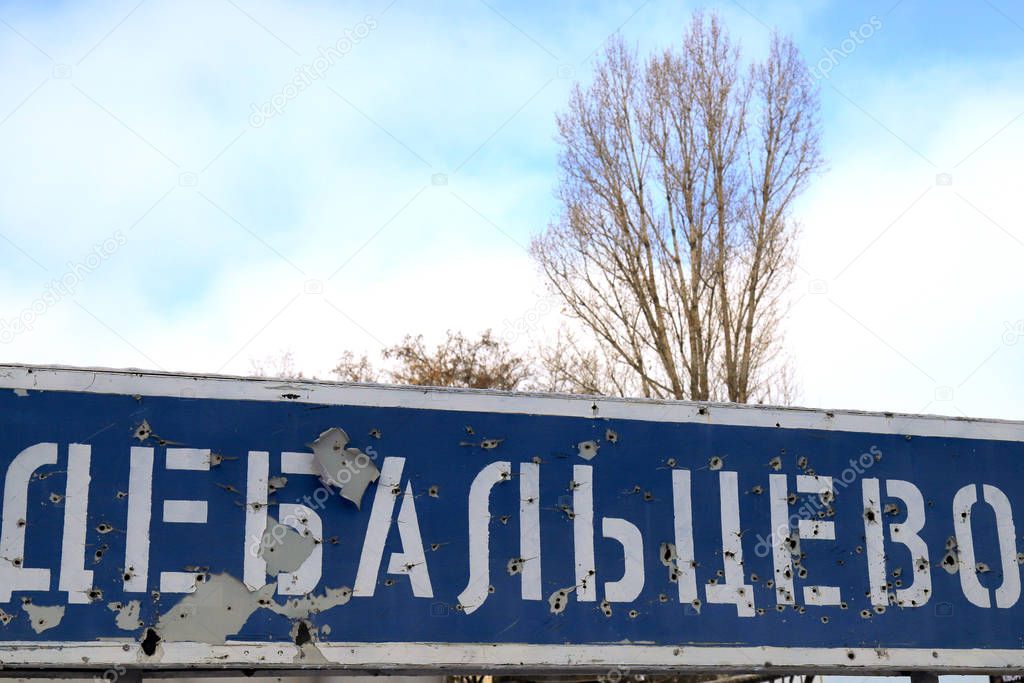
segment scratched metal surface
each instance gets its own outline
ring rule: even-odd
[[[112,640],[167,645],[162,628],[184,604],[200,617],[189,638],[316,647],[328,643],[452,643],[542,645],[626,644],[675,646],[1019,651],[1023,645],[1017,530],[1000,546],[999,528],[1022,518],[1022,443],[1017,440],[931,436],[657,420],[538,414],[544,410],[502,413],[317,403],[11,389],[0,391],[0,475],[27,447],[56,443],[57,462],[35,469],[28,485],[25,521],[3,518],[4,535],[21,526],[25,535],[22,555],[2,558],[7,578],[26,568],[49,568],[48,590],[16,590],[0,608],[10,619],[0,627],[0,645]],[[197,572],[206,582],[243,581],[250,547],[244,531],[253,452],[266,452],[270,478],[285,476],[288,482],[269,492],[268,514],[277,518],[280,504],[305,504],[322,520],[320,576],[312,595],[354,587],[376,496],[390,497],[396,519],[403,505],[413,506],[422,546],[429,595],[414,596],[409,574],[387,572],[393,553],[414,557],[395,520],[387,528],[372,591],[302,615],[257,606],[236,630],[219,634],[212,615],[232,602],[219,590],[198,607],[184,593],[161,590],[161,572]],[[319,433],[341,427],[377,467],[405,459],[398,486],[370,483],[358,508],[311,474],[282,473],[282,452],[307,452]],[[88,509],[81,557],[64,558],[63,565],[92,572],[86,604],[72,604],[60,586],[70,444],[90,446]],[[145,592],[125,591],[131,448],[152,448],[152,515]],[[487,493],[487,595],[469,614],[460,601],[470,582],[469,494],[475,477],[491,463],[507,463],[510,474]],[[772,476],[786,487],[786,510],[809,523],[792,562],[792,600],[783,592],[784,557],[773,550]],[[910,482],[922,495],[927,560],[893,539],[893,525],[908,521],[908,500],[884,493],[890,481]],[[539,473],[539,557],[523,557],[520,532],[523,464]],[[580,482],[590,478],[593,486],[593,573],[579,580]],[[167,470],[167,449],[206,448],[219,457],[209,470]],[[884,606],[871,598],[871,525],[883,530]],[[206,523],[163,522],[165,500],[206,501]],[[680,568],[679,498],[688,491],[692,508],[693,563]],[[632,588],[642,567],[642,583],[635,598],[607,604],[608,586],[626,573],[626,555],[634,558]],[[642,551],[601,534],[605,518],[626,520],[642,537]],[[540,594],[524,600],[522,571],[509,573],[510,559],[540,564]],[[953,498],[975,484],[977,499],[966,527],[958,530]],[[734,479],[741,559],[722,520]],[[797,492],[797,477],[832,476],[832,496]],[[732,562],[742,577],[740,604],[714,602],[712,585],[737,585]],[[820,586],[840,604],[815,605],[803,589]],[[996,498],[984,484],[1006,494],[1011,519],[984,501]],[[973,543],[975,567],[962,566],[965,532]],[[279,605],[294,597],[275,593],[272,575],[262,593]],[[980,606],[978,589],[963,585],[962,572],[970,572],[990,606]],[[138,617],[119,620],[119,609],[138,599]],[[691,568],[696,594],[679,581]],[[867,501],[873,483],[881,486],[879,499]],[[50,620],[40,632],[31,615]]]

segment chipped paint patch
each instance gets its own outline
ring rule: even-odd
[[[276,576],[282,573],[294,573],[311,556],[320,541],[307,532],[301,533],[290,526],[280,523],[272,517],[268,516],[267,525],[262,536],[259,549],[259,557],[266,562],[266,573],[271,576]]]
[[[13,391],[16,396],[23,397],[28,397],[28,390],[23,388],[15,388]]]
[[[256,591],[251,591],[241,582],[227,574],[206,575],[203,581],[197,580],[195,592],[186,595],[173,607],[158,620],[155,631],[162,641],[187,641],[202,642],[214,645],[223,645],[229,635],[237,633],[253,613],[263,604],[270,604],[277,587],[275,583],[269,584]]]
[[[53,606],[43,606],[30,603],[23,603],[22,608],[29,616],[31,627],[35,633],[39,634],[44,632],[59,625],[63,618],[65,613],[65,606],[61,605]]]
[[[241,582],[228,574],[204,575],[204,580],[196,582],[196,592],[184,596],[177,604],[161,616],[152,632],[159,641],[177,642],[184,641],[201,642],[213,645],[223,645],[228,637],[237,633],[254,612],[263,608],[292,620],[305,620],[311,616],[348,603],[353,593],[349,587],[329,588],[321,595],[311,594],[279,604],[273,600],[277,584],[269,584],[252,592]],[[308,658],[303,661],[320,661]],[[315,653],[307,653],[310,658]]]
[[[119,602],[111,602],[107,604],[108,609],[116,613],[116,624],[119,629],[129,631],[133,631],[145,625],[139,618],[142,603],[138,600],[133,600],[125,603]]]
[[[348,447],[349,437],[345,431],[335,426],[322,433],[310,446],[314,453],[314,459],[321,474],[321,480],[327,485],[339,488],[342,497],[353,502],[359,509],[364,492],[369,485],[379,479],[379,471],[371,458],[357,449]]]

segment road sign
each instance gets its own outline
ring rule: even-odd
[[[613,676],[639,670],[940,671],[1004,672],[1024,668],[1019,528],[1024,512],[1024,424],[897,415],[176,375],[142,372],[0,366],[0,470],[3,500],[0,551],[0,664],[7,668],[342,668],[354,670],[585,671]]]

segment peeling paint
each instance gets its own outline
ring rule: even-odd
[[[45,606],[37,605],[27,602],[22,604],[22,609],[28,614],[31,627],[35,633],[39,634],[44,632],[59,625],[65,614],[65,606],[61,605],[53,606]]]
[[[266,573],[271,576],[276,576],[282,573],[292,573],[298,570],[318,546],[318,539],[307,533],[301,533],[290,526],[280,523],[272,517],[268,516],[267,525],[262,536],[259,548],[259,557],[266,562]]]
[[[314,452],[314,458],[321,474],[321,479],[325,484],[335,486],[341,490],[341,496],[360,507],[363,494],[370,483],[377,481],[380,473],[373,461],[358,449],[348,447],[349,437],[345,431],[335,426],[322,433],[310,446]]]
[[[108,609],[116,613],[116,624],[119,629],[133,631],[145,625],[139,618],[140,614],[141,604],[139,600],[133,600],[125,603],[117,602],[111,602],[107,604]]]
[[[161,639],[167,641],[193,641],[223,646],[227,637],[238,632],[253,613],[264,603],[270,603],[277,586],[273,582],[252,593],[242,582],[226,574],[204,576],[206,580],[196,581],[196,591],[186,595],[172,608],[158,619],[155,631]]]
[[[284,488],[287,484],[289,478],[282,476],[276,476],[274,477],[270,477],[267,482],[269,493],[273,493]]]
[[[196,582],[196,591],[186,595],[173,607],[160,617],[154,631],[161,640],[170,642],[191,641],[222,646],[228,637],[237,633],[255,611],[265,609],[293,620],[303,620],[310,616],[349,602],[352,592],[348,587],[328,588],[323,595],[308,595],[279,604],[272,599],[277,585],[269,584],[252,592],[240,581],[228,574],[203,575],[204,580]]]

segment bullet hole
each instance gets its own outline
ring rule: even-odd
[[[774,586],[774,581],[773,579],[769,579],[766,583],[766,587],[770,589]]]
[[[102,534],[106,534],[112,532],[113,528],[109,523],[104,522],[96,525],[96,531]]]
[[[763,616],[766,612],[765,608],[757,608],[757,613],[759,616]]]
[[[310,631],[309,626],[306,622],[300,620],[296,625],[294,640],[295,645],[301,647],[311,642],[312,642],[312,635]]]
[[[152,433],[152,431],[148,421],[144,420],[140,425],[138,425],[134,431],[134,438],[141,442],[146,440]]]
[[[717,579],[713,578],[708,580],[708,585],[716,585],[717,583]]]
[[[902,587],[902,580],[896,580],[895,583],[895,585],[897,588]]]
[[[893,569],[892,574],[893,577],[900,577],[902,573],[902,568],[896,567],[898,568]]]
[[[986,573],[990,571],[989,567],[986,563],[978,562],[975,568],[977,573]]]
[[[509,515],[500,515],[499,520],[503,525],[507,525],[508,521],[509,521],[510,517]]]
[[[575,589],[573,588],[565,588],[555,591],[548,599],[551,613],[555,614],[559,614],[564,611],[568,601],[568,593]]]
[[[669,567],[676,557],[676,553],[674,545],[670,543],[663,542],[660,549],[661,559],[662,563]]]
[[[380,439],[382,435],[381,429],[377,428],[372,428],[369,432],[369,436],[376,439]]]
[[[436,552],[441,546],[441,544],[437,543],[431,543],[430,547],[431,551],[435,551]]]
[[[1017,560],[1018,564],[1024,564],[1024,553],[1018,553],[1017,556]]]
[[[15,615],[10,614],[0,611],[0,624],[5,626],[9,624],[13,620]]]
[[[948,552],[944,557],[942,561],[942,566],[949,573],[954,573],[957,571],[959,563],[957,556],[952,552]]]
[[[97,548],[94,552],[94,564],[98,564],[102,559],[106,551],[110,547],[104,544]]]
[[[668,467],[673,468],[676,466],[677,462],[678,461],[674,458],[670,458],[665,461],[665,463]]]
[[[328,538],[328,542],[332,545],[338,545],[340,541],[338,536],[337,535],[333,535]]]
[[[776,471],[780,471],[782,467],[781,457],[777,456],[771,459],[768,463],[768,465],[772,470]]]
[[[863,551],[863,547],[859,545],[857,547],[856,545],[855,551],[857,554],[861,554]]]
[[[600,603],[600,608],[605,617],[612,617],[612,608],[610,603],[606,599]]]
[[[21,567],[23,563],[23,559],[19,557],[15,557],[12,563],[15,567]]]
[[[22,518],[17,521],[17,526],[18,528],[22,528],[26,527],[27,523],[25,519]]]
[[[63,496],[55,492],[52,492],[49,497],[50,502],[54,504],[60,504],[63,500]]]
[[[723,465],[723,459],[719,456],[714,456],[709,459],[708,467],[713,471],[716,471],[721,469]]]
[[[777,604],[776,607],[776,611],[780,612],[784,611],[785,607],[785,606],[781,604]]]
[[[787,497],[787,500],[788,504],[792,505],[796,503],[797,501],[797,497],[795,493],[789,493]]]
[[[141,648],[147,656],[151,656],[155,653],[157,646],[161,639],[154,629],[150,628],[146,630],[145,635],[141,643]]]
[[[88,596],[91,601],[96,601],[102,599],[103,594],[101,590],[93,588],[88,592]]]
[[[803,606],[799,606],[796,608],[798,613],[802,615],[806,612],[806,608]]]
[[[482,449],[487,450],[492,450],[497,448],[505,439],[484,439],[480,445]]]
[[[628,613],[629,618],[634,619],[639,615],[639,612],[635,609],[631,609]]]
[[[393,586],[395,583],[394,579],[389,578],[384,581],[384,585],[388,587]]]
[[[439,488],[436,484],[429,487],[428,492],[429,497],[435,498],[439,498]]]
[[[957,547],[957,543],[955,537],[952,536],[947,538],[946,545],[946,550],[951,550]]]
[[[876,515],[874,509],[869,507],[865,509],[864,513],[864,517],[868,522],[872,523],[876,522]]]
[[[225,458],[222,454],[216,453],[211,453],[210,459],[210,463],[211,467],[215,467],[220,465],[224,462]]]
[[[792,572],[791,568],[787,567],[783,570],[783,574],[786,579],[790,579],[792,576]]]
[[[750,581],[755,584],[758,580],[758,575],[755,573],[750,575]]]
[[[821,619],[821,623],[824,624],[828,624],[829,622],[829,617],[827,616],[822,616]]]
[[[489,585],[488,588],[488,592],[489,594],[493,594],[495,593],[495,589],[493,585]]]
[[[127,497],[127,492],[121,491],[117,491],[115,495],[116,500],[117,499],[123,499]]]
[[[848,604],[844,601],[840,603],[840,608],[844,610],[848,609]]]
[[[577,447],[578,449],[578,456],[586,460],[591,460],[596,456],[600,445],[595,441],[589,440],[578,443]]]
[[[663,594],[659,594],[659,602],[664,603],[668,602],[668,597],[666,594],[662,593]]]
[[[850,660],[854,660],[855,658],[855,654],[853,651],[849,651],[847,654],[847,658]]]
[[[866,609],[862,609],[860,613],[860,617],[867,619],[871,617],[871,612]]]
[[[819,499],[822,503],[826,505],[830,503],[834,500],[834,492],[830,489],[823,489],[819,494]]]
[[[797,573],[800,578],[806,578],[808,574],[808,570],[804,567],[800,567]]]
[[[755,485],[749,492],[755,495],[761,495],[763,492],[763,487],[760,485]]]
[[[605,435],[605,440],[613,444],[617,443],[619,437],[616,431],[611,429],[607,429]]]
[[[700,407],[698,410],[698,414],[704,416],[708,414],[708,409],[705,407]]]
[[[724,576],[724,573],[722,569],[720,569],[716,571],[716,576],[720,578]]]
[[[539,465],[543,463],[542,459],[538,456],[534,456],[530,459],[533,463]]]
[[[797,466],[802,469],[806,469],[808,462],[806,456],[799,456],[797,459]]]
[[[154,601],[159,601],[161,596],[160,592],[155,590],[151,592],[151,599]]]
[[[520,574],[523,568],[524,560],[523,558],[513,558],[508,561],[506,568],[509,575],[515,575]]]
[[[648,502],[653,501],[654,499],[653,493],[650,491],[645,491],[643,495],[643,499]]]
[[[470,436],[475,435],[475,431],[473,427],[468,425],[464,427],[466,433]]]

